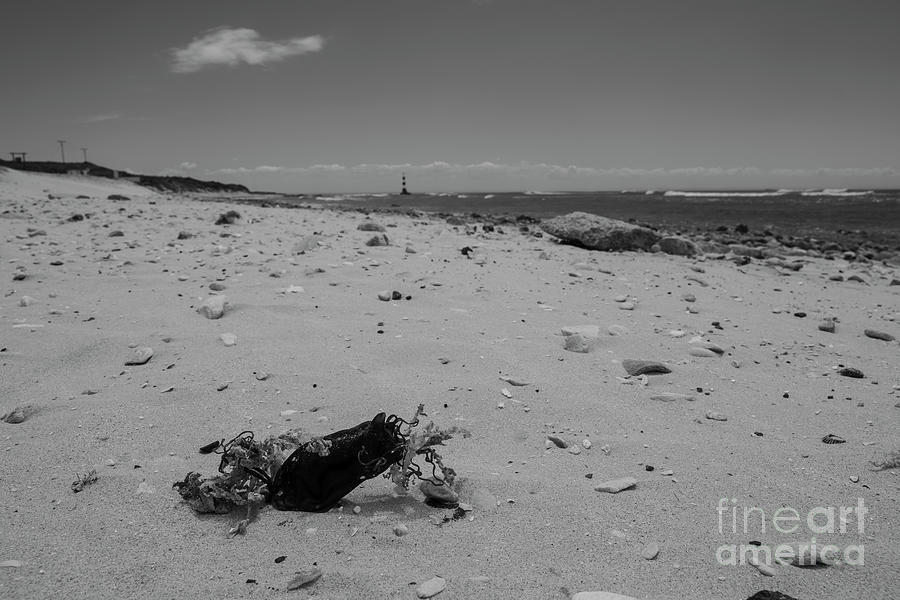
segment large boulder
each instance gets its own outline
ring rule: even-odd
[[[695,256],[698,252],[698,248],[694,242],[685,238],[677,236],[669,236],[659,240],[659,245],[662,252],[672,255],[685,256]]]
[[[563,241],[590,249],[608,251],[647,250],[660,239],[659,235],[649,229],[621,221],[583,212],[575,212],[542,221],[541,226],[544,232],[559,238]]]

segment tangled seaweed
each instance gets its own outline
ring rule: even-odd
[[[243,432],[228,442],[220,441],[204,446],[200,451],[205,453],[214,452],[221,455],[218,475],[206,479],[198,472],[189,472],[183,480],[172,485],[192,509],[199,513],[225,514],[242,507],[254,511],[272,499],[273,492],[281,481],[277,476],[283,464],[290,461],[292,467],[296,467],[297,460],[288,461],[302,448],[307,467],[311,457],[327,458],[337,447],[333,445],[339,442],[343,453],[346,433],[356,431],[361,426],[321,437],[307,437],[299,430],[292,430],[278,436],[259,442],[249,430]],[[431,423],[417,431],[420,416],[425,416],[424,405],[420,404],[409,422],[391,414],[384,422],[393,441],[388,451],[379,456],[367,456],[364,447],[353,460],[358,461],[360,469],[371,477],[381,473],[399,486],[407,489],[413,477],[429,481],[436,485],[451,485],[455,477],[453,469],[444,465],[441,457],[434,448],[458,433],[468,438],[468,432],[457,428],[442,429]],[[415,461],[420,455],[431,468],[427,476]]]
[[[891,469],[900,467],[900,449],[897,449],[871,462],[874,471],[879,471]]]

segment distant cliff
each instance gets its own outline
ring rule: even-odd
[[[189,177],[144,175],[115,170],[89,162],[65,163],[48,161],[38,162],[27,162],[9,161],[0,159],[0,166],[23,171],[56,174],[69,174],[73,173],[113,179],[120,178],[129,180],[146,187],[165,192],[184,193],[250,193],[249,189],[242,185],[222,183],[215,181],[204,181]]]

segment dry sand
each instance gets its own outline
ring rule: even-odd
[[[41,176],[0,170],[0,414],[28,404],[38,409],[20,424],[0,423],[0,507],[3,513],[0,559],[0,584],[1,598],[415,598],[417,586],[436,575],[447,579],[439,599],[567,598],[580,591],[602,590],[639,598],[743,599],[762,589],[778,590],[802,600],[895,597],[900,584],[898,470],[873,471],[869,462],[900,446],[899,344],[865,337],[866,327],[900,336],[897,272],[889,266],[815,258],[796,273],[755,264],[640,253],[594,253],[515,231],[469,234],[438,219],[380,214],[392,245],[367,248],[361,213],[264,208],[159,196],[137,186],[83,178]],[[398,498],[383,477],[367,481],[346,497],[342,510],[321,514],[263,511],[242,536],[226,539],[226,532],[241,516],[196,515],[171,487],[191,469],[213,475],[218,457],[196,452],[205,443],[251,430],[260,438],[298,427],[318,435],[357,424],[382,410],[407,417],[421,401],[436,424],[470,429],[472,437],[451,439],[440,454],[478,492],[479,504],[469,517],[437,526],[433,520],[451,512],[428,507],[417,490]],[[810,542],[864,546],[864,565],[836,564],[815,570],[776,565],[773,578],[748,565],[719,565],[716,552],[724,544]],[[803,521],[794,535],[774,532],[771,517],[779,507],[794,507],[803,519],[813,507],[857,506],[861,497],[867,510],[861,535],[856,513],[848,515],[847,532],[814,534]],[[576,325],[597,325],[601,334],[590,354],[565,351],[560,329]],[[195,311],[219,279],[232,306],[222,319],[208,320]],[[766,511],[765,533],[754,516],[745,535],[740,515],[734,532],[728,501],[720,533],[720,498]],[[673,373],[626,380],[622,360],[663,360]],[[294,571],[316,564],[322,579],[300,591],[284,591]],[[723,348],[725,356],[699,357],[688,353],[695,335]],[[637,486],[614,495],[593,490],[599,482],[633,476]],[[153,347],[154,357],[142,366],[123,366],[132,345]],[[546,444],[548,434],[592,446],[577,454]],[[74,494],[70,483],[91,468],[99,473],[97,482]],[[291,254],[295,242],[317,232],[320,246],[304,254]],[[215,217],[232,207],[244,217],[235,225],[214,226]],[[834,273],[859,273],[866,283],[828,281]],[[412,299],[384,302],[376,297],[381,290],[396,290]],[[837,375],[841,364],[862,370],[863,380]],[[835,334],[816,328],[827,315],[838,318]],[[691,395],[694,400],[651,400],[664,392]],[[641,557],[650,542],[661,548],[654,561]],[[518,388],[498,379],[503,375],[531,383]],[[843,444],[823,444],[830,432],[848,440]],[[218,339],[226,331],[237,337],[231,348]],[[634,310],[622,310],[618,295],[634,301]],[[707,411],[723,413],[728,421],[705,419]],[[401,522],[410,532],[399,538],[392,530]],[[129,201],[107,200],[111,193],[127,194]],[[20,266],[27,278],[13,281]]]

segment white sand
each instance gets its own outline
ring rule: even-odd
[[[361,213],[260,208],[164,197],[130,184],[2,171],[0,175],[0,414],[29,403],[41,409],[22,424],[0,423],[0,506],[3,516],[0,561],[21,561],[20,567],[0,567],[1,598],[414,598],[416,586],[438,574],[448,582],[438,599],[567,598],[578,591],[603,590],[638,598],[744,599],[760,589],[776,589],[801,599],[889,598],[900,585],[898,470],[871,472],[868,462],[900,445],[899,344],[866,338],[865,327],[900,335],[900,287],[887,285],[897,274],[892,267],[812,259],[796,274],[767,267],[639,253],[594,253],[514,232],[469,235],[438,220],[374,214],[387,229],[391,247],[366,248]],[[425,506],[418,490],[398,499],[382,477],[366,482],[347,497],[344,511],[310,515],[265,509],[244,535],[226,540],[225,533],[241,516],[196,516],[170,487],[192,469],[213,475],[218,457],[197,454],[200,445],[250,429],[260,438],[299,426],[318,435],[365,421],[381,410],[407,417],[421,401],[436,424],[468,428],[472,437],[452,439],[441,452],[447,464],[500,505],[438,528],[428,516],[449,513]],[[777,565],[774,579],[749,566],[719,566],[715,549],[724,544],[807,542],[814,536],[818,544],[864,545],[865,564],[806,569]],[[776,509],[855,506],[861,497],[868,511],[861,536],[853,514],[846,533],[812,534],[803,522],[795,535],[773,532],[771,518]],[[747,534],[732,531],[729,511],[719,532],[719,498],[736,498],[738,507],[761,507],[769,518],[764,534],[755,517]],[[600,325],[600,343],[589,355],[563,351],[562,326]],[[194,311],[218,277],[233,307],[221,320],[207,320]],[[624,383],[626,357],[664,361],[674,372]],[[284,592],[293,572],[317,562],[325,575],[308,589]],[[724,357],[700,358],[687,353],[696,334],[726,349]],[[637,487],[614,495],[593,491],[601,481],[628,476],[638,479]],[[593,446],[577,455],[544,445],[547,433]],[[130,345],[151,346],[156,353],[147,365],[124,367]],[[318,231],[323,245],[304,255],[290,255],[294,242]],[[69,487],[76,475],[96,468],[101,478],[76,495]],[[244,216],[240,225],[215,226],[216,216],[232,207]],[[664,392],[692,394],[696,401],[658,402],[648,397]],[[826,281],[836,272],[861,274],[868,284]],[[816,329],[825,315],[839,318],[835,335]],[[413,299],[382,303],[380,290],[397,290]],[[866,379],[840,377],[837,365],[859,367]],[[660,556],[649,562],[640,553],[648,542],[659,543]],[[636,300],[633,312],[616,307],[619,294]],[[847,438],[845,445],[822,444],[829,432]],[[237,345],[225,348],[218,336],[235,333]],[[498,377],[524,379],[533,385],[513,387]],[[725,422],[704,419],[707,410],[726,414]],[[391,529],[406,523],[410,534],[398,539]],[[680,296],[695,293],[694,315]],[[125,203],[105,199],[113,192],[133,198]],[[459,253],[462,246],[477,248],[471,261]],[[74,213],[91,215],[80,222],[66,221]],[[20,265],[28,278],[12,281]],[[196,236],[177,241],[179,230]],[[685,279],[700,276],[709,287]]]

